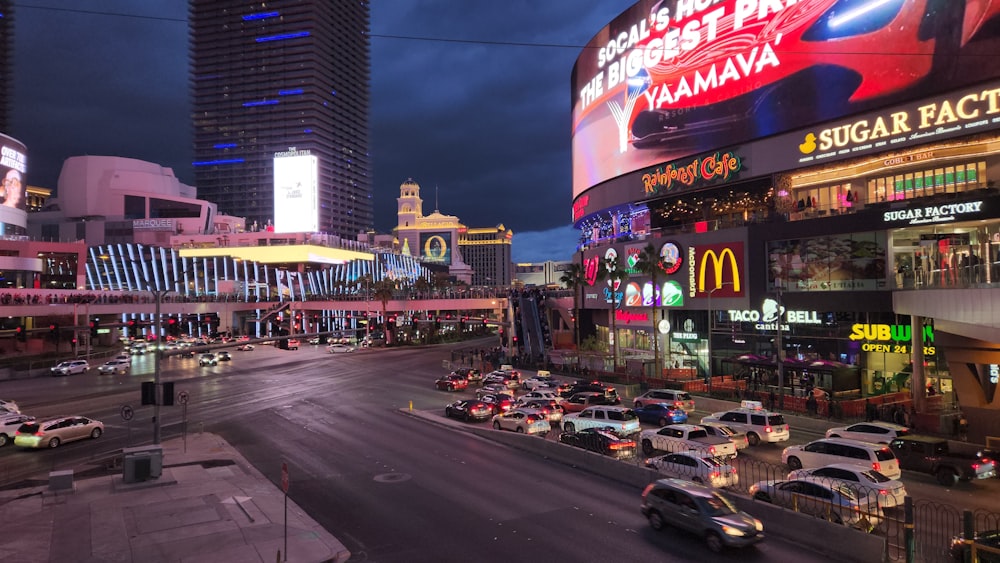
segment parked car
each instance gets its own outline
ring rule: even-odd
[[[127,374],[130,370],[130,362],[119,360],[111,360],[97,367],[98,373],[103,375],[114,374]]]
[[[95,439],[100,437],[104,430],[104,425],[99,421],[80,416],[65,416],[38,421],[24,422],[15,433],[14,442],[16,446],[27,448],[55,448],[64,443],[87,438]]]
[[[215,353],[210,352],[201,354],[199,358],[199,366],[216,366],[218,363],[218,358]]]
[[[682,409],[689,413],[694,411],[695,407],[694,399],[685,391],[669,389],[651,389],[640,395],[633,400],[633,404],[635,408],[640,408],[648,404],[662,403],[666,403]]]
[[[901,482],[890,478],[877,471],[849,464],[834,464],[823,467],[810,469],[801,469],[793,471],[788,474],[787,479],[791,480],[809,477],[843,484],[855,491],[860,499],[866,499],[870,502],[874,502],[884,509],[903,505],[906,494],[905,485]]]
[[[835,483],[824,483],[811,479],[769,480],[756,483],[749,488],[749,495],[756,500],[770,503],[828,520],[832,522],[862,529],[869,530],[878,525],[884,517],[878,507],[870,507],[866,501],[859,500],[858,495],[846,485]]]
[[[822,438],[803,445],[787,446],[782,453],[782,462],[788,465],[790,470],[821,467],[833,464],[844,463],[855,465],[865,469],[871,469],[878,471],[891,479],[898,479],[901,475],[900,465],[892,450],[888,446],[838,438]]]
[[[934,437],[910,435],[895,438],[890,442],[889,447],[895,455],[901,468],[933,475],[939,483],[945,486],[952,486],[958,481],[990,478],[996,475],[996,462],[990,458],[974,453],[951,452],[947,439]]]
[[[5,446],[13,440],[17,431],[23,423],[34,421],[35,417],[30,416],[17,413],[0,414],[0,447]]]
[[[647,403],[642,406],[633,409],[641,422],[656,424],[661,427],[671,424],[678,424],[685,423],[689,417],[683,409],[672,404],[662,403]]]
[[[905,426],[890,423],[880,422],[865,422],[855,424],[848,426],[831,428],[827,430],[825,436],[828,438],[842,438],[874,443],[889,444],[894,438],[909,435],[909,429]]]
[[[714,413],[701,419],[701,423],[710,423],[714,422],[723,423],[734,429],[746,433],[750,446],[755,446],[762,442],[774,443],[788,440],[790,436],[789,427],[781,414],[766,411],[759,401],[742,401],[740,408]]]
[[[668,477],[683,479],[717,488],[737,485],[739,480],[736,468],[713,456],[694,451],[682,451],[646,459],[645,465]]]
[[[435,382],[435,387],[440,390],[450,391],[463,390],[467,388],[468,382],[464,377],[453,374],[449,374],[439,377]]]
[[[620,459],[636,457],[636,441],[619,435],[611,428],[588,428],[578,431],[567,431],[560,434],[559,442]]]
[[[722,423],[704,422],[698,425],[703,427],[709,435],[728,438],[732,441],[738,450],[746,448],[750,445],[745,433],[737,431]]]
[[[89,363],[85,360],[72,360],[62,362],[51,368],[51,372],[53,376],[63,376],[86,373],[90,368]]]
[[[719,552],[725,547],[746,547],[759,542],[764,538],[762,522],[746,513],[738,510],[733,504],[716,490],[693,482],[676,479],[661,479],[646,486],[642,494],[640,509],[654,530],[659,530],[668,525],[684,530],[704,539],[709,549],[714,552]]]
[[[488,420],[493,414],[493,410],[489,405],[482,401],[474,399],[464,399],[453,402],[445,407],[445,412],[446,416],[459,419],[468,422]]]
[[[494,415],[492,421],[494,429],[499,430],[509,430],[519,433],[544,435],[550,431],[551,427],[547,419],[547,415],[537,410],[532,410],[519,408],[515,408],[508,411]]]
[[[591,406],[579,412],[564,415],[562,423],[564,429],[568,432],[590,428],[612,427],[618,434],[625,436],[637,433],[642,429],[637,416],[632,409],[618,406]]]

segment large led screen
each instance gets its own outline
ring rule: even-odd
[[[20,142],[10,137],[0,134],[0,178],[2,178],[2,185],[0,185],[0,202],[3,206],[18,209],[24,211],[26,207],[26,191],[27,185],[26,180],[27,162],[26,147]]]
[[[877,290],[886,288],[886,241],[884,232],[868,232],[801,239],[768,242],[768,283],[770,287],[778,287],[787,292],[840,291]]]
[[[438,264],[451,265],[451,232],[433,232],[431,233],[421,233],[419,238],[420,246],[420,254],[424,261]]]
[[[285,233],[318,232],[318,160],[316,156],[308,155],[297,155],[295,156],[278,156],[274,158],[274,232]]]
[[[977,83],[1000,75],[1000,26],[994,21],[1000,13],[1000,1],[953,0],[642,0],[618,17],[589,42],[575,65],[572,78],[573,198],[590,187],[614,177],[652,165]]]

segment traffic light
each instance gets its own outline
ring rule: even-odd
[[[52,340],[58,341],[59,332],[59,328],[57,324],[50,324],[49,329],[49,335]]]
[[[170,406],[174,405],[174,382],[163,382],[162,385],[162,406]]]
[[[15,338],[22,342],[26,342],[26,329],[23,325],[19,325],[15,330]]]
[[[98,321],[94,320],[93,320],[89,322],[90,334],[92,338],[96,338],[98,334],[98,325],[99,325]]]

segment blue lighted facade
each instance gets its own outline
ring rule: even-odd
[[[319,157],[319,231],[351,238],[374,227],[368,126],[370,67],[369,31],[370,9],[368,0],[189,0],[195,142],[195,174],[199,197],[217,204],[220,213],[246,218],[248,224],[264,225],[274,217],[273,156],[292,147]]]

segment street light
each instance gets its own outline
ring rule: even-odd
[[[712,383],[712,337],[714,325],[714,319],[712,305],[712,297],[715,292],[728,285],[734,285],[734,281],[728,281],[718,282],[717,280],[717,285],[708,292],[708,317],[707,340],[708,363],[706,372],[707,376],[708,391],[711,395]]]
[[[159,445],[161,441],[160,407],[162,402],[160,382],[160,370],[161,346],[160,336],[161,328],[161,306],[162,298],[172,290],[167,289],[161,290],[157,290],[149,289],[155,298],[155,314],[154,327],[156,339],[156,345],[154,357],[154,389],[156,389],[156,400],[154,401],[153,434],[153,445]]]

